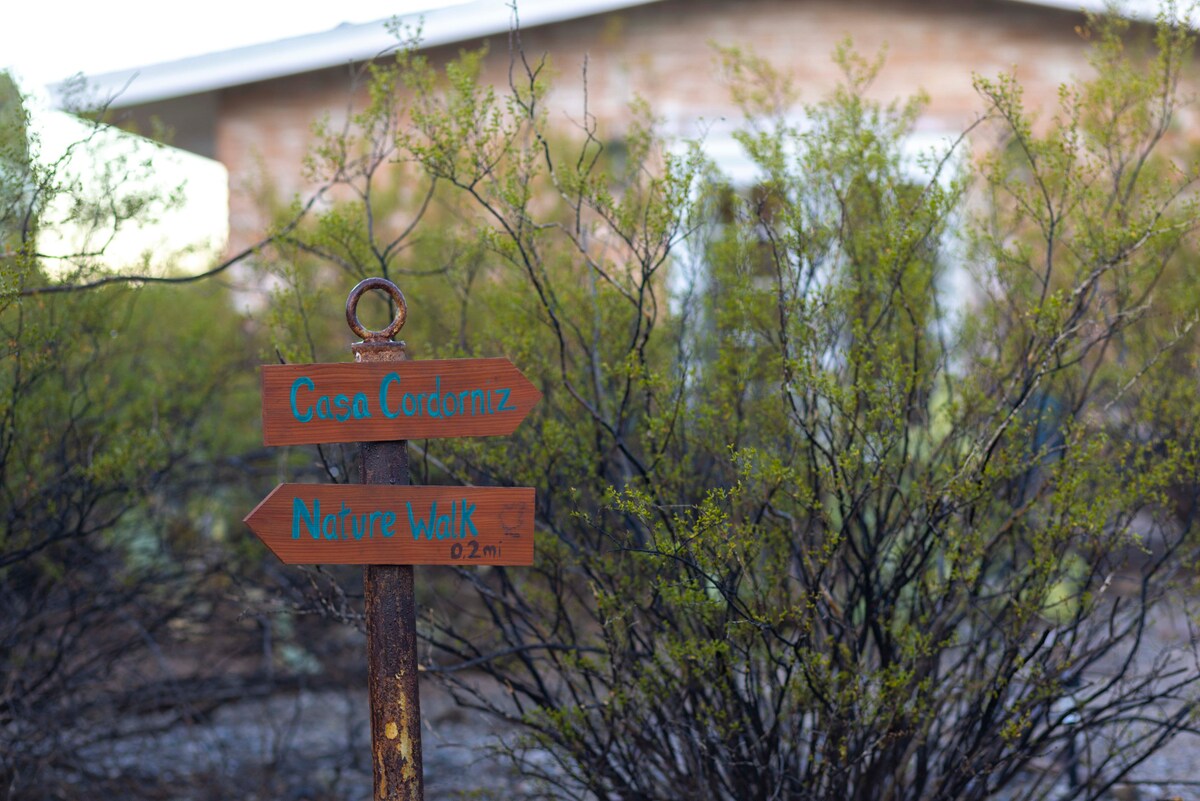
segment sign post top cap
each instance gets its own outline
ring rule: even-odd
[[[346,302],[346,319],[351,330],[365,342],[386,342],[392,340],[404,325],[407,315],[407,305],[401,290],[389,280],[378,277],[363,279],[351,291]],[[397,306],[396,316],[386,328],[376,331],[365,328],[357,317],[357,304],[365,292],[377,289],[388,293]]]

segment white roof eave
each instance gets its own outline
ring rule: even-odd
[[[140,67],[84,77],[87,96],[107,102],[111,108],[122,108],[369,60],[398,46],[397,38],[389,30],[388,19],[367,23],[340,26],[332,30]],[[397,18],[401,26],[421,27],[421,48],[426,48],[466,41],[509,31],[513,19],[509,0],[476,0],[466,3]],[[655,0],[524,0],[519,5],[520,26],[528,28],[659,2]],[[72,82],[66,81],[48,87],[56,102],[62,103]]]
[[[332,30],[140,67],[85,77],[87,95],[118,109],[369,60],[397,46],[397,39],[389,30],[387,19],[374,22],[340,26]],[[511,0],[473,0],[461,4],[397,18],[401,26],[422,27],[421,47],[425,48],[466,41],[509,31],[512,21]],[[662,0],[521,0],[519,7],[521,27],[530,28],[658,2]],[[1027,4],[1073,11],[1105,9],[1106,0],[1009,0]],[[1118,9],[1133,19],[1154,20],[1158,0],[1128,0]],[[56,102],[63,103],[73,82],[67,81],[48,87]]]
[[[1161,0],[1116,0],[1115,10],[1126,18],[1142,22],[1154,22],[1158,17],[1162,4]],[[1112,5],[1109,0],[1010,0],[1015,2],[1076,12],[1083,11],[1097,13],[1105,12]],[[1181,3],[1177,11],[1177,19],[1191,27],[1195,28],[1200,20],[1200,16],[1187,8],[1187,4]]]

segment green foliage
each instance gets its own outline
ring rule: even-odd
[[[34,239],[35,215],[31,214],[33,186],[28,136],[29,118],[16,84],[6,73],[0,73],[0,293],[4,295],[12,291],[14,277],[29,269],[30,253],[26,244]]]
[[[1191,38],[1163,20],[1147,57],[1119,21],[1092,20],[1097,79],[1063,88],[1057,114],[1035,123],[1012,76],[975,79],[988,116],[951,150],[911,162],[902,149],[925,100],[880,104],[866,94],[883,61],[861,59],[846,42],[834,52],[844,80],[826,99],[805,107],[803,129],[788,120],[796,92],[769,64],[733,48],[718,53],[747,119],[739,140],[762,176],[747,192],[727,185],[697,143],[664,143],[643,103],[618,148],[589,115],[572,138],[550,127],[543,67],[517,52],[507,94],[478,81],[487,53],[465,53],[440,74],[409,48],[390,66],[373,67],[372,105],[345,130],[327,136],[313,163],[354,193],[290,237],[290,244],[323,260],[287,268],[298,309],[332,263],[356,278],[378,271],[400,280],[410,303],[407,337],[415,354],[506,354],[541,386],[546,398],[510,443],[413,443],[422,483],[530,484],[538,488],[538,561],[532,569],[461,571],[423,623],[434,672],[466,662],[498,678],[510,693],[500,701],[445,673],[465,702],[523,726],[524,739],[508,744],[521,767],[558,793],[579,797],[900,799],[1093,797],[1178,733],[1195,708],[1195,677],[1170,679],[1177,655],[1148,663],[1134,659],[1153,611],[1189,580],[1197,462],[1194,334],[1200,287],[1184,256],[1194,252],[1196,170],[1168,140]],[[1081,783],[1067,786],[1034,767],[1077,755]],[[303,313],[276,336],[302,342]],[[389,186],[381,169],[387,159],[404,164]],[[948,288],[965,275],[974,286],[966,298]]]
[[[254,426],[257,392],[244,321],[223,288],[212,283],[182,287],[113,285],[81,291],[71,282],[98,275],[106,242],[124,225],[136,225],[174,199],[147,192],[138,182],[138,173],[153,166],[125,164],[119,154],[88,174],[89,153],[102,134],[97,131],[54,159],[42,154],[19,95],[0,86],[0,452],[0,793],[7,798],[64,798],[63,780],[95,786],[110,779],[108,766],[79,759],[80,748],[112,740],[129,726],[137,710],[185,676],[211,671],[210,660],[170,666],[161,654],[181,655],[191,632],[202,629],[229,592],[230,576],[220,571],[227,554],[220,539],[250,501],[243,486],[246,461],[231,471],[231,457],[248,453],[258,441]],[[38,233],[66,221],[86,225],[83,250],[49,257],[40,252]],[[156,724],[168,727],[189,713],[184,704]]]

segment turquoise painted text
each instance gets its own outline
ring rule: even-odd
[[[313,498],[310,504],[300,497],[293,497],[292,540],[301,539],[305,534],[317,541],[340,541],[395,537],[398,519],[395,511],[373,509],[367,512],[357,512],[343,501],[336,512],[323,513],[319,499]],[[453,501],[439,514],[437,500],[430,503],[427,514],[415,512],[411,502],[405,502],[409,532],[415,542],[423,537],[427,540],[465,539],[469,537],[478,537],[478,531],[472,519],[477,505],[463,500]]]
[[[386,419],[409,417],[445,418],[479,416],[515,411],[517,407],[510,402],[511,388],[506,387],[465,389],[457,391],[442,391],[440,377],[435,375],[433,392],[403,391],[401,375],[392,371],[381,379],[377,395],[377,411]],[[359,392],[352,396],[343,393],[321,394],[311,376],[300,376],[293,381],[289,395],[290,410],[295,420],[304,423],[316,420],[341,422],[371,418],[373,414],[371,400],[367,393]]]

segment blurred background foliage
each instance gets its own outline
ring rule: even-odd
[[[197,722],[229,700],[361,680],[361,590],[354,569],[282,568],[251,539],[239,520],[278,480],[345,481],[355,473],[352,447],[262,449],[255,368],[260,362],[348,361],[341,310],[350,287],[375,274],[399,283],[410,304],[403,336],[414,359],[506,355],[544,392],[544,400],[510,439],[410,442],[415,483],[537,487],[538,560],[531,569],[421,570],[422,663],[468,707],[514,725],[499,748],[542,796],[587,798],[1099,798],[1150,754],[1193,730],[1197,677],[1181,651],[1147,643],[1155,615],[1190,617],[1195,554],[1197,314],[1195,154],[1177,130],[1178,89],[1192,58],[1190,35],[1163,22],[1153,42],[1140,42],[1116,19],[1094,19],[1095,79],[1065,87],[1057,114],[1035,122],[1013,77],[977,78],[983,117],[960,141],[913,161],[902,148],[925,102],[868,99],[880,63],[839,45],[840,88],[796,114],[789,80],[749,52],[716,52],[747,118],[739,140],[760,172],[754,186],[732,186],[696,143],[664,140],[648,107],[617,137],[587,115],[573,131],[549,125],[543,65],[518,50],[509,88],[481,85],[477,52],[435,71],[414,45],[367,69],[370,102],[341,129],[319,121],[308,171],[326,202],[262,197],[279,218],[270,245],[245,263],[248,277],[272,296],[259,314],[239,314],[220,281],[57,291],[93,276],[50,277],[36,251],[38,216],[52,194],[80,191],[31,159],[17,95],[4,95],[1,321],[5,345],[0,468],[0,783],[15,798],[77,797],[83,787],[157,798],[167,779],[73,758],[80,748]],[[113,226],[168,199],[133,197],[92,218]],[[380,328],[393,311],[376,299],[363,321]]]

